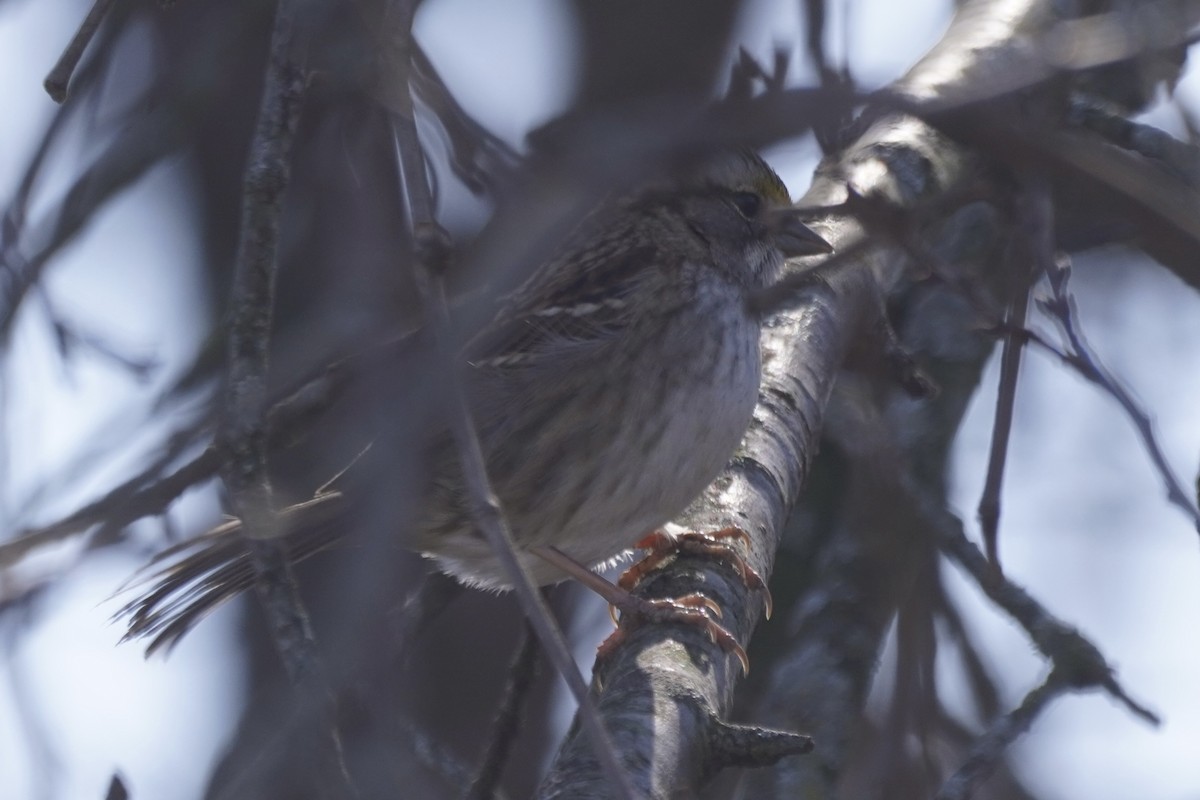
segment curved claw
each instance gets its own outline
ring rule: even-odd
[[[609,612],[614,624],[618,624],[617,609],[629,615],[627,625],[616,629],[598,648],[597,658],[605,658],[624,637],[626,627],[641,622],[673,622],[687,624],[702,628],[713,643],[736,656],[745,674],[749,673],[749,662],[745,651],[730,632],[717,622],[723,618],[723,612],[717,603],[703,594],[695,593],[676,599],[661,599],[649,600],[633,596],[623,585],[615,586],[576,562],[553,546],[532,548],[533,553],[578,579],[609,601]],[[728,551],[728,546],[708,541],[701,548],[714,547]],[[747,573],[757,579],[757,573],[745,566]],[[718,534],[747,536],[744,532]],[[769,614],[771,600],[768,593],[766,599]]]
[[[723,612],[717,603],[701,593],[694,593],[669,601],[676,604],[695,609],[705,609],[712,613],[715,618],[719,620],[723,618]]]
[[[674,599],[659,599],[647,600],[630,595],[627,603],[622,604],[622,621],[627,621],[625,626],[619,627],[602,642],[597,651],[597,658],[603,659],[623,640],[629,626],[647,623],[679,623],[701,628],[711,641],[723,650],[736,656],[745,675],[749,673],[749,661],[745,651],[730,632],[717,622],[724,615],[715,601],[698,593]],[[615,614],[615,606],[610,606],[610,612]]]
[[[679,598],[668,600],[646,601],[652,603],[671,603],[691,609],[704,609],[710,612],[718,620],[723,618],[723,612],[717,603],[704,595],[698,593],[694,593]],[[609,615],[614,626],[618,626],[620,621],[618,616],[619,604],[610,602],[608,606]],[[635,606],[628,609],[636,615],[642,611]]]
[[[743,583],[749,590],[762,592],[765,618],[770,619],[773,612],[773,598],[764,580],[729,543],[720,540],[734,539],[748,546],[751,542],[751,537],[745,530],[735,527],[728,527],[707,533],[691,532],[672,534],[661,530],[653,531],[635,544],[636,548],[649,551],[646,556],[629,567],[618,579],[618,586],[628,591],[634,589],[646,575],[680,554],[707,556],[724,561],[737,571]]]

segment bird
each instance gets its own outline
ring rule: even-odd
[[[831,252],[831,246],[803,222],[781,179],[759,155],[745,149],[708,156],[689,168],[600,200],[548,258],[500,306],[494,317],[461,351],[462,385],[496,499],[511,530],[517,554],[534,583],[547,586],[570,577],[559,555],[583,569],[605,566],[683,511],[728,464],[751,420],[761,378],[760,336],[763,322],[751,299],[778,280],[787,259]],[[153,636],[152,648],[173,644],[212,608],[253,584],[255,572],[235,520],[160,554],[155,588],[122,609],[130,620],[128,637]],[[501,591],[512,588],[507,573],[473,519],[457,451],[448,432],[434,437],[415,524],[397,534],[403,545],[432,559],[438,569],[470,587]],[[280,513],[287,557],[299,561],[349,535],[338,521],[339,492],[327,491]]]

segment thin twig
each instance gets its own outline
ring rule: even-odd
[[[23,531],[8,542],[0,543],[0,569],[15,564],[27,553],[39,547],[89,531],[96,525],[103,525],[102,530],[116,530],[139,519],[160,514],[184,491],[216,475],[222,462],[223,451],[219,442],[213,444],[169,474],[163,475],[163,470],[194,442],[201,431],[197,426],[175,432],[161,456],[138,474],[114,488],[102,497],[52,523]],[[308,429],[306,424],[329,407],[346,387],[352,370],[350,366],[356,356],[332,362],[272,407],[268,417],[269,444],[275,445]]]
[[[977,511],[987,557],[997,571],[1001,569],[998,553],[998,529],[1003,481],[1013,420],[1017,382],[1024,340],[1009,334],[1004,341],[1001,358],[1001,369],[985,484]],[[1053,210],[1046,181],[1027,175],[1028,186],[1018,199],[1018,237],[1007,257],[1010,263],[1008,273],[1020,281],[1006,314],[1008,326],[1024,327],[1028,311],[1032,277],[1042,273],[1053,249]]]
[[[428,108],[441,127],[448,141],[449,159],[452,170],[468,188],[475,192],[487,190],[504,181],[519,162],[521,157],[506,143],[468,114],[449,90],[434,66],[417,42],[412,41],[412,68],[410,83],[414,96]]]
[[[1132,713],[1150,724],[1159,725],[1158,716],[1130,698],[1114,677],[1113,671],[1097,648],[1076,630],[1054,616],[1023,589],[992,569],[982,552],[967,538],[961,520],[931,498],[923,496],[912,481],[908,481],[922,514],[932,527],[940,548],[969,574],[990,600],[1007,613],[1022,627],[1041,653],[1051,659],[1061,678],[1075,689],[1102,688],[1124,705]]]
[[[1166,486],[1168,500],[1185,512],[1200,532],[1200,497],[1191,497],[1171,468],[1156,438],[1152,420],[1132,396],[1090,351],[1075,322],[1073,301],[1066,289],[1070,273],[1069,261],[1053,261],[1047,249],[1046,254],[1033,254],[1044,261],[1038,270],[1050,276],[1052,298],[1036,300],[1037,306],[1057,322],[1068,342],[1069,350],[1060,349],[1029,329],[1000,322],[993,323],[994,330],[998,333],[1032,343],[1054,355],[1080,375],[1112,396],[1122,407],[1133,423],[1153,464]],[[915,238],[907,237],[899,241],[918,262],[929,265],[936,274],[959,292],[972,306],[983,321],[996,320],[998,316],[989,309],[986,300],[967,283],[952,279],[952,273],[937,255]],[[791,291],[797,291],[806,284],[798,283]],[[806,276],[805,281],[811,285],[813,278]]]
[[[97,210],[120,191],[131,184],[182,144],[185,132],[178,119],[179,108],[165,103],[131,123],[72,184],[59,204],[50,211],[29,237],[34,249],[27,257],[22,254],[7,231],[0,269],[0,342],[7,340],[24,297],[40,278],[50,259],[93,219]]]
[[[393,726],[401,740],[410,747],[417,762],[448,783],[452,784],[459,791],[465,790],[471,779],[471,765],[463,760],[458,753],[442,744],[436,737],[431,736],[427,728],[419,724],[403,713],[396,713],[392,722]],[[507,795],[497,789],[488,800],[507,800]]]
[[[244,181],[241,232],[234,274],[229,340],[228,371],[221,442],[226,455],[221,473],[245,532],[259,579],[257,584],[288,673],[298,683],[316,670],[316,645],[289,566],[273,537],[277,529],[267,471],[267,378],[282,201],[290,175],[289,156],[299,117],[306,81],[296,37],[295,2],[284,2],[277,8],[264,92]]]
[[[489,745],[475,777],[465,796],[465,800],[489,800],[494,797],[519,729],[520,715],[536,672],[537,658],[539,652],[536,633],[530,624],[526,623],[508,672],[509,677],[500,706],[497,710],[489,741]]]
[[[944,582],[939,579],[934,587],[937,595],[934,601],[934,609],[948,636],[955,644],[962,670],[965,675],[971,698],[983,718],[990,719],[999,713],[998,690],[973,635],[964,620],[959,608],[947,594]]]
[[[1033,254],[1044,263],[1037,269],[1051,277],[1052,298],[1038,300],[1037,305],[1060,325],[1070,350],[1059,349],[1028,329],[997,323],[992,326],[997,332],[1031,342],[1053,354],[1083,377],[1108,393],[1119,403],[1133,422],[1147,452],[1166,486],[1168,500],[1185,512],[1200,532],[1200,500],[1190,496],[1172,470],[1155,436],[1151,418],[1114,376],[1105,369],[1087,346],[1074,321],[1074,304],[1066,289],[1070,271],[1068,261],[1053,261],[1048,244],[1042,252]],[[892,237],[910,252],[915,261],[929,265],[936,274],[959,292],[973,307],[983,320],[996,320],[998,315],[989,310],[987,301],[967,283],[951,279],[952,273],[935,253],[916,237]],[[790,289],[797,291],[805,286],[803,281]],[[811,285],[813,277],[805,276],[804,281]],[[779,297],[770,296],[770,301],[779,302]]]
[[[82,329],[80,325],[67,319],[56,306],[45,286],[38,286],[37,295],[53,334],[60,357],[65,364],[69,364],[79,351],[89,352],[106,360],[130,374],[136,380],[144,383],[162,364],[153,356],[138,356],[124,353],[115,345],[109,343],[102,335]]]
[[[1000,570],[998,550],[998,531],[1003,481],[1012,427],[1018,376],[1024,341],[1015,336],[1007,336],[1004,341],[1001,358],[1001,368],[985,483],[977,511],[988,559],[995,569]],[[1008,310],[1006,318],[1012,326],[1023,326],[1027,315],[1030,292],[1026,286],[1021,290]]]
[[[115,0],[96,0],[60,57],[48,74],[44,81],[44,88],[55,102],[61,103],[66,99],[69,82],[85,49],[92,39]]]
[[[1047,680],[1030,692],[1016,709],[994,721],[986,732],[975,739],[966,757],[955,773],[944,782],[935,800],[968,800],[981,783],[991,774],[1009,746],[1021,735],[1027,731],[1040,713],[1056,698],[1070,688],[1052,672]]]
[[[290,175],[290,154],[296,134],[306,86],[306,43],[298,0],[283,0],[276,10],[264,88],[243,186],[243,204],[239,246],[234,272],[227,379],[222,432],[219,437],[226,455],[220,471],[242,525],[257,578],[255,585],[287,672],[295,686],[305,686],[327,700],[319,711],[329,729],[337,793],[356,795],[345,765],[340,736],[332,715],[332,693],[321,674],[316,641],[283,545],[274,537],[277,531],[267,467],[269,437],[267,380],[282,206]]]
[[[1114,111],[1099,105],[1089,97],[1074,98],[1070,107],[1071,121],[1102,136],[1114,145],[1142,156],[1161,165],[1193,188],[1200,188],[1200,150],[1192,143],[1180,141],[1168,133],[1146,124],[1135,122]]]
[[[1200,508],[1171,468],[1155,436],[1151,418],[1139,405],[1129,392],[1100,362],[1091,351],[1080,332],[1075,318],[1074,301],[1067,289],[1070,273],[1070,262],[1062,258],[1048,269],[1051,297],[1038,299],[1038,306],[1058,324],[1070,348],[1064,352],[1049,349],[1078,371],[1081,376],[1101,388],[1118,402],[1132,422],[1155,468],[1166,486],[1168,500],[1190,517],[1194,526],[1200,533]],[[1044,342],[1034,338],[1039,345],[1045,346]]]
[[[398,0],[389,9],[395,14],[388,29],[393,33],[403,82],[391,97],[397,108],[392,119],[397,153],[411,220],[416,253],[413,272],[432,329],[440,363],[446,366],[451,398],[451,430],[460,458],[471,519],[486,538],[514,589],[528,622],[533,626],[547,654],[579,703],[583,723],[592,739],[598,757],[618,796],[632,800],[636,795],[562,633],[545,602],[518,557],[510,530],[491,487],[480,443],[462,387],[456,357],[449,340],[450,322],[440,275],[450,248],[445,233],[435,220],[424,151],[419,140],[408,76],[412,69],[412,24],[416,0]]]
[[[103,496],[54,523],[23,531],[11,540],[0,545],[0,568],[12,566],[34,549],[87,531],[98,524],[114,527],[122,527],[138,519],[159,514],[185,490],[214,475],[219,467],[220,459],[217,449],[210,447],[174,471],[148,484],[177,456],[176,447],[170,446],[165,453],[142,472],[113,489]]]

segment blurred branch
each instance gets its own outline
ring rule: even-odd
[[[472,191],[478,192],[504,184],[521,158],[510,146],[489,131],[466,112],[446,86],[433,64],[415,39],[411,47],[412,64],[410,75],[411,89],[416,98],[430,110],[448,139],[450,163],[455,175]]]
[[[398,714],[392,723],[402,735],[412,749],[419,763],[425,766],[459,790],[458,795],[470,791],[472,776],[470,764],[464,762],[459,755],[443,745],[429,734],[422,726],[410,719]],[[486,797],[490,800],[507,800],[507,795],[497,788]]]
[[[432,329],[440,364],[448,377],[451,404],[450,426],[461,464],[468,507],[473,520],[501,564],[528,620],[555,668],[567,684],[578,704],[583,722],[613,792],[629,800],[636,796],[608,732],[597,712],[565,638],[543,598],[517,556],[513,538],[490,483],[478,434],[475,429],[457,365],[459,360],[450,341],[450,323],[441,276],[451,253],[447,234],[437,223],[429,190],[425,156],[418,137],[408,76],[412,62],[412,22],[417,0],[401,0],[394,5],[396,19],[392,20],[397,41],[396,55],[404,78],[391,97],[399,105],[393,119],[398,159],[410,215],[416,254],[413,269],[426,317]]]
[[[1049,189],[1044,181],[1030,175],[1023,175],[1025,186],[1016,199],[1017,236],[1007,255],[1010,260],[1007,271],[1012,276],[1022,276],[1008,305],[1005,316],[1006,324],[1023,328],[1027,316],[1032,281],[1045,272],[1047,260],[1053,251],[1053,214]],[[978,507],[978,516],[988,558],[996,570],[1001,570],[998,552],[998,531],[1001,503],[1001,493],[1014,412],[1017,383],[1024,340],[1009,334],[1004,340],[1001,357],[1001,371],[984,488]]]
[[[297,39],[297,14],[299,3],[284,0],[277,8],[263,97],[245,176],[240,244],[235,266],[229,341],[228,372],[220,438],[226,451],[220,470],[248,541],[258,577],[257,586],[291,680],[301,683],[317,670],[315,641],[290,568],[273,539],[276,527],[267,468],[267,377],[281,207],[290,174],[289,156],[299,118],[307,78],[303,65],[303,47]]]
[[[20,254],[16,241],[11,239],[6,244],[0,269],[0,341],[6,341],[11,333],[13,323],[25,295],[40,277],[49,260],[82,229],[108,201],[183,144],[185,135],[177,106],[169,104],[155,108],[133,121],[73,183],[62,200],[32,233],[33,253],[27,256]]]
[[[11,567],[34,549],[87,531],[96,525],[104,525],[106,529],[119,529],[138,519],[161,513],[185,490],[214,475],[220,464],[219,452],[212,446],[168,475],[161,474],[177,457],[184,442],[191,443],[193,431],[180,431],[158,458],[141,472],[75,512],[51,524],[19,532],[9,541],[0,543],[0,568]]]
[[[107,13],[114,0],[96,0],[87,14],[66,48],[45,79],[44,88],[52,99],[59,104],[67,99],[68,84],[84,51],[92,39]]]
[[[1102,688],[1134,715],[1151,724],[1157,725],[1160,721],[1157,715],[1132,700],[1116,680],[1113,671],[1097,648],[1073,628],[1052,615],[1023,589],[992,570],[983,554],[967,539],[960,520],[945,508],[935,507],[935,503],[914,489],[914,499],[927,517],[942,550],[971,576],[991,601],[1010,615],[1026,632],[1040,652],[1051,660],[1059,679],[1075,690]]]
[[[0,568],[11,566],[36,548],[86,532],[99,524],[101,539],[105,532],[116,531],[141,518],[161,514],[186,490],[216,475],[222,462],[223,452],[220,442],[211,444],[200,453],[168,474],[162,474],[187,449],[193,446],[206,431],[204,423],[177,431],[170,439],[159,457],[137,475],[110,490],[103,496],[56,522],[19,532],[9,541],[0,543]],[[313,420],[324,413],[346,391],[359,360],[376,358],[379,350],[394,347],[397,342],[388,340],[364,353],[333,362],[272,407],[267,420],[269,444],[276,446],[289,442],[306,433]]]
[[[48,155],[53,145],[57,142],[74,110],[61,108],[56,110],[42,135],[32,156],[28,161],[17,189],[4,215],[2,234],[3,248],[3,263],[7,265],[10,248],[15,248],[20,233],[25,224],[32,193],[44,166]]]
[[[1200,190],[1200,150],[1195,143],[1182,142],[1165,132],[1146,124],[1134,122],[1114,111],[1081,97],[1072,106],[1073,115],[1081,127],[1096,133],[1112,144],[1159,164],[1176,178],[1194,190]]]
[[[38,296],[54,334],[59,354],[64,362],[70,362],[79,350],[92,353],[108,361],[122,369],[138,382],[145,382],[160,365],[157,359],[152,356],[140,357],[124,353],[116,346],[106,341],[101,335],[80,329],[78,325],[68,320],[61,314],[44,287],[40,287]]]
[[[489,736],[487,749],[476,774],[465,796],[465,800],[489,800],[496,795],[503,770],[519,731],[521,714],[535,675],[539,651],[537,636],[531,625],[526,623],[508,671],[509,678]]]
[[[290,159],[308,79],[306,61],[311,18],[304,17],[309,5],[301,0],[281,0],[275,12],[264,87],[244,178],[242,216],[230,307],[229,344],[224,404],[219,437],[224,452],[220,472],[242,524],[241,528],[256,574],[255,586],[286,670],[295,687],[306,688],[324,699],[317,714],[329,737],[328,790],[338,796],[357,795],[346,767],[340,734],[332,712],[332,693],[322,674],[315,638],[284,545],[276,539],[277,527],[267,466],[269,436],[267,379],[278,255],[281,208],[290,177]]]
[[[945,625],[957,648],[974,704],[983,718],[989,719],[999,714],[999,691],[980,649],[957,606],[946,593],[945,582],[939,578],[937,585],[938,595],[935,608],[939,618]]]
[[[1048,706],[1050,702],[1069,689],[1053,672],[1046,681],[1030,692],[1016,709],[994,721],[984,734],[976,738],[959,769],[946,781],[936,796],[936,800],[967,800],[994,769],[1003,757],[1009,745],[1029,729],[1040,713]]]
[[[105,800],[129,800],[130,796],[128,789],[120,772],[114,772],[111,778],[105,796]]]
[[[51,735],[51,724],[43,709],[38,708],[35,676],[30,674],[28,661],[18,657],[19,631],[25,626],[17,623],[21,618],[27,624],[32,615],[30,607],[45,587],[44,583],[15,590],[12,580],[0,580],[0,610],[6,614],[6,628],[2,632],[4,640],[0,645],[7,656],[5,669],[7,694],[12,704],[11,719],[26,750],[25,762],[32,797],[54,797],[57,780],[64,768],[63,761],[55,746],[55,737]],[[12,611],[12,595],[17,595],[17,603],[26,604],[23,614],[8,616]]]
[[[1200,532],[1200,508],[1171,468],[1154,432],[1153,420],[1115,376],[1108,372],[1088,348],[1074,321],[1074,300],[1065,290],[1070,270],[1068,261],[1060,260],[1051,272],[1052,297],[1037,299],[1038,306],[1058,323],[1067,341],[1068,349],[1061,349],[1030,329],[1014,329],[1006,332],[1021,338],[1053,355],[1084,378],[1100,388],[1116,400],[1133,423],[1145,449],[1167,490],[1167,499],[1186,514]]]
[[[1151,418],[1139,405],[1128,391],[1091,353],[1078,329],[1074,316],[1074,300],[1066,291],[1071,269],[1068,260],[1062,260],[1051,263],[1047,270],[1052,297],[1038,299],[1038,306],[1058,323],[1069,346],[1069,350],[1059,355],[1085,378],[1102,389],[1116,400],[1134,424],[1145,448],[1166,487],[1168,500],[1190,517],[1194,526],[1200,533],[1200,509],[1171,468],[1155,436]]]
[[[1004,340],[1001,361],[1001,372],[996,402],[985,482],[977,512],[989,562],[997,570],[1001,569],[998,546],[998,535],[1003,481],[1012,426],[1018,377],[1023,343],[1018,337],[1009,335]],[[1006,321],[1019,327],[1023,325],[1028,311],[1029,287],[1024,287],[1010,304],[1005,317]]]
[[[802,0],[805,37],[804,45],[809,59],[823,83],[831,76],[836,75],[828,60],[825,47],[827,8],[826,0]]]

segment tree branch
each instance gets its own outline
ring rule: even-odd
[[[68,84],[84,52],[106,15],[114,0],[96,0],[62,54],[45,79],[44,88],[55,102],[61,103],[66,100]]]
[[[748,564],[762,575],[769,575],[783,524],[805,478],[825,419],[825,406],[835,377],[854,341],[871,326],[913,249],[902,239],[917,236],[925,249],[945,262],[993,263],[1003,238],[973,235],[978,213],[933,217],[918,213],[989,175],[980,167],[989,156],[1004,167],[1038,164],[1028,156],[1039,146],[1024,139],[1016,154],[1000,151],[996,145],[1025,135],[1017,123],[1006,126],[1004,136],[986,135],[997,114],[1020,120],[1005,94],[1020,87],[1028,104],[1062,102],[1055,67],[1029,73],[1028,44],[1059,21],[1050,2],[964,3],[944,40],[885,97],[864,112],[854,140],[822,164],[804,205],[862,211],[864,205],[846,200],[868,197],[873,213],[885,212],[869,221],[825,217],[814,224],[840,252],[861,240],[871,244],[836,269],[820,271],[820,281],[796,266],[789,277],[809,303],[799,310],[779,314],[764,335],[764,377],[754,421],[734,462],[678,523],[693,529],[737,526],[752,534]],[[713,767],[706,760],[709,722],[726,715],[737,674],[727,655],[695,631],[648,625],[635,630],[595,671],[601,711],[621,733],[620,749],[649,754],[635,780],[653,799],[698,789]],[[759,611],[733,570],[681,556],[642,585],[646,594],[671,596],[700,591],[720,604],[725,625],[746,645]],[[575,737],[568,739],[539,793],[543,797],[602,797],[594,763]],[[843,705],[821,708],[831,730],[846,730],[859,713],[856,695],[839,687],[865,684],[875,661],[869,658],[834,676]],[[1097,659],[1081,658],[1088,683],[1120,691],[1095,649]],[[936,124],[977,149],[956,146],[940,133],[897,108],[932,116]],[[879,224],[888,225],[893,234],[868,238]],[[1080,639],[1055,626],[1079,653]],[[877,647],[884,628],[880,624],[870,632]],[[835,776],[841,764],[825,762],[823,767]],[[962,135],[963,121],[975,121],[969,136]],[[1005,184],[991,186],[996,198],[1002,197]],[[990,578],[971,568],[981,585]],[[992,597],[1003,606],[1012,597]]]

